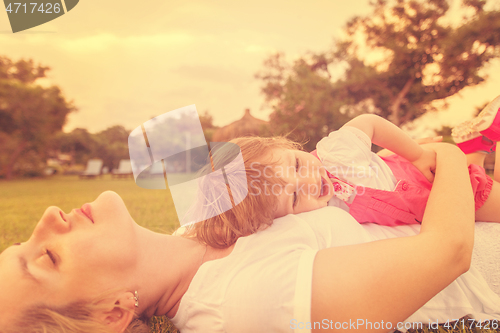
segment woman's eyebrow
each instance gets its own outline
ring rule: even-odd
[[[40,281],[33,276],[29,270],[27,266],[27,261],[24,257],[20,256],[19,259],[21,267],[21,271],[22,271],[24,277],[36,282],[36,283],[40,283]]]

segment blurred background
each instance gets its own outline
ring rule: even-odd
[[[250,3],[226,1],[168,1],[152,0],[140,5],[132,1],[81,2],[70,12],[51,22],[16,34],[11,33],[6,11],[0,17],[0,178],[35,177],[60,173],[78,174],[84,171],[90,158],[102,159],[102,172],[110,172],[119,167],[120,160],[128,158],[126,137],[130,131],[152,117],[186,105],[196,104],[208,139],[220,140],[247,133],[273,135],[288,133],[311,149],[318,140],[356,115],[363,113],[376,113],[392,121],[417,137],[449,132],[450,127],[472,117],[489,101],[500,93],[500,2],[479,0],[383,1],[353,0],[348,2],[332,1],[254,1]]]
[[[273,135],[288,133],[311,149],[318,140],[356,115],[368,112],[382,115],[418,137],[450,132],[450,127],[470,118],[490,100],[500,93],[500,2],[491,0],[375,1],[371,6],[368,0],[338,1],[254,1],[250,3],[226,1],[168,1],[152,0],[140,5],[132,1],[81,2],[70,12],[51,22],[16,34],[11,33],[6,11],[0,15],[0,178],[35,177],[60,173],[77,174],[84,171],[90,158],[103,160],[102,171],[109,172],[119,167],[120,160],[128,158],[126,137],[130,131],[152,117],[186,105],[196,104],[209,141],[221,126],[232,125],[216,135],[217,140],[247,133]]]

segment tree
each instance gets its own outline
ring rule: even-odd
[[[32,60],[21,60],[14,62],[7,58],[0,56],[0,175],[8,179],[12,178],[14,168],[21,156],[30,152],[30,156],[37,155],[41,161],[46,152],[47,145],[54,134],[61,130],[69,113],[76,110],[70,102],[66,101],[58,87],[54,86],[46,88],[35,83],[38,79],[46,77],[45,73],[49,68],[34,64]]]
[[[213,135],[218,128],[218,127],[213,124],[213,118],[211,114],[210,114],[208,110],[204,110],[206,111],[201,115],[199,117],[202,128],[207,142],[211,142]]]
[[[55,153],[59,152],[71,155],[76,164],[86,164],[88,159],[96,157],[95,154],[99,144],[93,134],[89,133],[87,129],[77,128],[68,133],[58,133],[52,141],[51,148]]]
[[[319,66],[313,67],[303,58],[298,59],[291,67],[286,64],[282,54],[275,54],[265,62],[267,71],[258,73],[257,77],[265,81],[263,91],[266,96],[266,101],[272,105],[273,111],[270,117],[270,126],[275,134],[287,134],[291,139],[304,143],[304,147],[309,150],[313,150],[317,141],[333,130],[339,129],[350,117],[346,114],[341,112],[341,102],[334,98],[334,89],[329,77],[325,73],[324,67]]]
[[[432,108],[432,101],[446,98],[458,92],[463,88],[481,83],[486,77],[479,72],[492,59],[500,56],[500,11],[484,11],[485,2],[480,0],[465,0],[462,5],[473,9],[473,14],[465,18],[461,25],[454,28],[444,20],[449,8],[448,2],[444,0],[419,1],[415,0],[399,0],[393,1],[379,0],[373,4],[374,10],[372,15],[365,17],[356,17],[347,24],[347,38],[337,44],[338,48],[333,54],[332,60],[345,61],[348,68],[344,79],[337,83],[338,89],[358,102],[369,97],[381,115],[400,125],[413,120]],[[383,60],[371,65],[366,64],[367,57],[360,55],[359,35],[363,35],[366,46],[365,55],[377,51],[386,56]]]
[[[128,138],[130,132],[120,125],[116,125],[108,128],[105,130],[100,132],[95,135],[96,142],[98,143],[97,149],[95,155],[102,159],[103,159],[103,165],[107,166],[111,170],[118,167],[120,159],[129,159]]]
[[[311,53],[302,56],[291,65],[284,61],[282,54],[273,55],[264,62],[264,70],[255,76],[264,82],[262,90],[267,102],[273,110],[271,117],[271,127],[283,134],[293,130],[296,135],[316,142],[330,131],[339,127],[348,119],[362,113],[377,113],[398,125],[406,124],[426,112],[435,109],[432,102],[451,96],[467,86],[477,85],[486,79],[486,75],[479,71],[500,54],[500,11],[485,11],[485,2],[481,0],[463,0],[463,6],[471,9],[470,13],[457,28],[445,22],[449,8],[447,0],[378,0],[372,3],[373,13],[365,17],[355,17],[346,24],[346,37],[336,41],[334,48],[325,52]],[[331,70],[342,71],[340,78],[332,79]],[[381,54],[381,60],[372,60],[374,54]],[[312,144],[305,148],[314,148]]]
[[[103,165],[110,169],[117,168],[121,159],[129,159],[128,138],[130,132],[120,125],[115,125],[95,134],[89,133],[87,129],[77,128],[69,133],[59,133],[52,141],[51,147],[52,151],[65,153],[73,156],[75,164],[86,164],[89,159],[94,158],[99,158],[103,160]]]

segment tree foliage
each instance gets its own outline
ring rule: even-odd
[[[129,159],[128,138],[130,132],[120,125],[115,125],[95,134],[89,133],[87,129],[77,128],[69,133],[59,133],[53,140],[51,146],[52,152],[59,152],[71,155],[75,164],[86,164],[89,159],[94,158],[98,158],[103,160],[103,166],[107,167],[111,170],[118,167],[120,160],[125,159]]]
[[[68,133],[59,133],[53,139],[50,146],[50,150],[54,156],[60,153],[69,154],[72,158],[74,164],[85,165],[89,159],[98,158],[103,160],[103,165],[110,170],[118,168],[120,160],[130,158],[129,153],[128,138],[131,131],[120,125],[115,125],[96,133],[90,133],[87,129],[81,128],[77,128]],[[193,122],[185,120],[181,119],[174,119],[170,118],[161,126],[151,129],[149,133],[151,138],[156,137],[156,140],[163,141],[167,141],[171,143],[170,148],[180,151],[184,150],[185,146],[184,136],[180,135],[172,135],[172,133],[182,132],[188,130],[185,125]],[[212,132],[216,128],[213,124],[213,117],[206,111],[200,117],[200,121],[206,137],[208,139]],[[149,159],[149,155],[145,157]]]
[[[121,159],[129,159],[128,136],[130,132],[120,125],[116,125],[108,128],[107,129],[96,134],[97,147],[96,156],[100,157],[103,161],[103,165],[107,166],[110,170],[117,168]]]
[[[276,134],[286,134],[296,141],[303,142],[306,149],[314,149],[316,139],[327,135],[331,131],[337,129],[350,118],[340,112],[341,105],[334,97],[334,88],[328,76],[323,75],[324,69],[312,68],[305,59],[301,58],[290,67],[284,62],[282,54],[277,54],[266,60],[267,71],[256,75],[267,83],[263,88],[267,100],[273,107],[273,112],[270,117],[271,127]]]
[[[74,106],[64,98],[61,91],[57,86],[45,87],[37,84],[37,80],[46,77],[45,73],[49,68],[34,64],[32,60],[21,60],[14,62],[5,57],[0,57],[0,177],[12,178],[15,170],[22,171],[23,167],[32,168],[34,164],[41,163],[46,153],[48,143],[55,133],[61,130],[69,113],[75,110]]]
[[[462,6],[469,8],[468,14],[458,26],[450,24],[448,19],[449,5],[446,0],[378,0],[372,3],[373,12],[365,17],[356,17],[350,20],[345,27],[346,35],[343,39],[337,40],[332,50],[304,55],[290,66],[283,59],[283,55],[272,55],[264,64],[265,70],[256,76],[264,81],[262,91],[273,110],[271,117],[272,127],[277,128],[283,133],[293,130],[315,142],[322,137],[321,122],[329,130],[337,128],[348,118],[367,111],[377,113],[399,125],[409,122],[433,108],[433,101],[443,99],[457,93],[465,87],[479,84],[488,77],[481,70],[493,59],[500,56],[500,11],[485,11],[485,0],[464,0]],[[344,71],[340,77],[332,80],[330,71]],[[379,55],[380,60],[374,60],[374,55]]]
[[[454,28],[444,20],[450,6],[446,0],[417,1],[398,0],[394,2],[379,0],[374,5],[374,14],[367,17],[356,17],[347,24],[348,37],[339,44],[333,58],[338,61],[345,59],[348,64],[346,77],[340,89],[345,89],[345,93],[358,102],[368,97],[372,99],[380,114],[398,125],[411,121],[430,109],[432,101],[448,97],[468,86],[476,85],[485,80],[485,75],[479,72],[491,59],[500,56],[500,11],[484,11],[484,1],[465,1],[464,6],[472,7],[475,13],[464,20],[460,26]],[[356,37],[361,31],[365,36],[367,52],[378,51],[385,55],[385,59],[371,65],[366,65],[366,58],[359,55]]]
[[[213,123],[213,118],[207,109],[203,114],[199,116],[200,122],[207,142],[211,142],[213,136],[215,132],[219,127],[215,126]]]

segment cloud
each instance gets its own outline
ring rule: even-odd
[[[113,52],[112,50],[116,48],[131,49],[139,50],[143,52],[148,49],[175,47],[183,46],[192,42],[196,39],[187,33],[175,32],[173,33],[166,33],[143,36],[120,36],[109,33],[105,33],[73,39],[71,38],[64,38],[59,41],[60,48],[67,52],[78,54],[84,54],[104,52]]]

